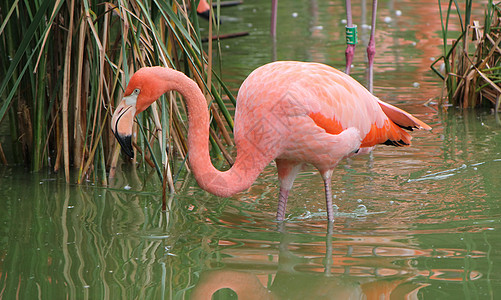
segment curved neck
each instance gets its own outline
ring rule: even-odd
[[[229,170],[222,172],[216,169],[212,164],[209,153],[209,133],[210,117],[206,100],[200,89],[195,82],[182,73],[168,68],[163,68],[162,80],[164,81],[166,90],[162,93],[172,90],[179,92],[185,99],[188,110],[188,121],[189,125],[188,136],[189,160],[191,169],[200,187],[205,190],[215,195],[223,197],[228,197],[234,194],[249,188],[264,168],[272,159],[260,155],[256,156],[252,151],[252,145],[248,145],[244,142],[237,145],[237,157],[234,164]]]

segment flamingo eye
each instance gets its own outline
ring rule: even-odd
[[[137,101],[138,96],[140,92],[140,90],[139,88],[135,88],[129,95],[124,97],[125,103],[128,105],[135,105]]]

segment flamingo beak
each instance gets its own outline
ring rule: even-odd
[[[134,157],[134,153],[131,140],[132,136],[132,131],[134,119],[136,112],[136,106],[128,104],[129,100],[126,96],[116,108],[111,121],[111,128],[113,133],[120,144],[122,148],[127,155],[132,158]]]

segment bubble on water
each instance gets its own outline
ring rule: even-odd
[[[359,215],[363,215],[367,214],[368,211],[367,210],[366,206],[362,204],[360,204],[355,211],[356,214]]]
[[[413,85],[413,87],[418,88],[420,87],[420,83],[418,82],[414,82]]]
[[[292,15],[293,18],[297,18],[298,17],[298,13],[297,12],[293,12]]]
[[[357,203],[362,203],[364,201],[361,199],[357,199]]]
[[[128,185],[127,184],[124,188],[125,190],[129,190],[133,188],[132,187]]]
[[[384,18],[384,22],[386,23],[390,23],[392,20],[392,18],[388,16]]]
[[[400,10],[396,10],[395,13],[396,16],[401,16],[402,15],[402,11]]]
[[[392,200],[388,202],[390,203],[388,204],[393,205],[394,203],[394,201]]]
[[[309,211],[307,209],[302,215],[297,218],[300,219],[308,219],[312,217],[313,215],[314,214]]]

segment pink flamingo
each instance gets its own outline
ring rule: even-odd
[[[348,75],[329,66],[321,64],[290,61],[281,61],[262,66],[252,72],[243,83],[238,91],[234,133],[237,155],[234,165],[227,171],[219,171],[211,163],[208,144],[210,119],[206,100],[197,84],[182,73],[169,68],[159,67],[148,67],[138,70],[131,78],[122,100],[114,112],[111,124],[113,132],[127,155],[133,156],[131,140],[134,117],[144,110],[163,94],[172,90],[179,92],[187,102],[189,129],[188,136],[189,158],[191,169],[200,187],[216,196],[227,197],[249,188],[263,170],[272,160],[276,161],[280,186],[277,220],[284,220],[288,196],[296,176],[306,163],[313,164],[319,171],[324,181],[328,220],[333,221],[331,178],[334,168],[342,159],[356,154],[369,153],[376,144],[399,146],[410,145],[411,136],[402,129],[432,129],[428,125],[402,110],[379,100]]]
[[[351,0],[346,0],[346,15],[347,13],[346,37],[347,47],[345,51],[345,60],[346,62],[345,73],[350,74],[352,64],[355,51],[355,47],[357,43],[357,26],[353,25],[351,5]],[[373,90],[373,71],[374,59],[376,51],[375,46],[375,40],[374,38],[376,25],[377,5],[377,0],[373,0],[371,30],[370,36],[367,48],[368,64],[368,89],[372,94]],[[271,35],[274,39],[276,35],[278,0],[272,0],[271,12],[270,31]]]
[[[200,0],[198,5],[197,8],[197,14],[202,17],[208,20],[210,19],[210,9],[211,7],[209,3],[205,0]],[[242,4],[242,1],[236,0],[234,1],[224,1],[220,2],[216,5],[215,1],[212,3],[215,8],[218,4],[221,7],[227,7],[234,6]],[[217,22],[217,17],[216,20]]]
[[[350,75],[352,61],[354,56],[355,48],[357,41],[356,33],[357,35],[356,26],[353,25],[352,17],[351,4],[351,0],[346,0],[347,26],[346,24],[347,40],[346,38],[347,46],[345,52],[346,66],[345,73]],[[375,46],[375,40],[374,38],[376,25],[377,5],[377,0],[372,0],[372,12],[371,31],[369,40],[367,48],[368,66],[368,89],[372,94],[373,90],[373,71],[374,59],[376,51]]]
[[[209,3],[205,0],[200,0],[198,5],[197,8],[197,14],[202,17],[206,19],[209,19],[210,17],[210,7]]]

